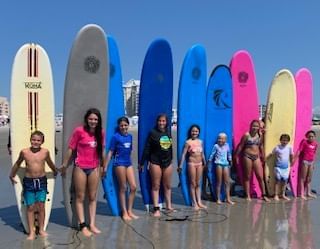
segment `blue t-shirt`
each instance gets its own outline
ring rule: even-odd
[[[208,161],[212,161],[213,160],[216,165],[229,165],[229,161],[233,160],[232,159],[230,149],[228,143],[225,143],[225,144],[221,146],[217,144],[214,145],[210,156]]]
[[[122,166],[131,166],[132,164],[131,160],[132,142],[132,135],[130,134],[124,135],[118,132],[116,132],[112,137],[109,150],[113,151],[114,159],[114,165],[117,166],[121,165]]]
[[[279,168],[283,168],[284,169],[289,167],[290,163],[290,155],[294,156],[293,155],[293,151],[291,146],[289,145],[283,146],[280,144],[274,148],[272,153],[275,155],[276,159],[276,164],[275,166]]]

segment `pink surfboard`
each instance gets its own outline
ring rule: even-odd
[[[233,55],[230,65],[233,83],[233,129],[234,149],[238,146],[244,133],[248,131],[251,121],[259,118],[259,105],[257,87],[256,80],[252,58],[248,52],[244,50],[240,50]],[[256,197],[261,197],[261,191],[258,182],[254,173],[253,172],[251,180],[251,195],[256,195]],[[238,178],[243,186],[243,174],[244,170],[242,165],[240,163],[239,165],[235,165],[236,167]]]
[[[310,71],[306,68],[302,68],[297,72],[295,76],[297,101],[296,110],[296,125],[294,143],[294,152],[296,152],[302,139],[305,137],[305,133],[311,128],[312,113],[313,91],[313,86],[312,75]],[[297,196],[299,193],[298,187],[299,173],[299,164],[298,159],[292,167],[290,175],[290,184],[293,196]]]

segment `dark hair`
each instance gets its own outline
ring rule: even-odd
[[[193,128],[197,128],[199,131],[199,135],[200,133],[200,126],[196,124],[193,124],[193,126],[192,124],[188,130],[188,139],[192,138],[191,137],[191,132]]]
[[[250,127],[252,127],[253,123],[258,123],[260,127],[260,121],[257,119],[253,119],[250,124]]]
[[[315,137],[316,135],[315,131],[311,130],[310,130],[306,132],[305,136],[307,137],[310,133],[314,135]]]
[[[37,130],[33,132],[32,132],[30,136],[30,141],[31,139],[34,135],[39,136],[42,138],[42,143],[44,143],[44,137],[45,139],[43,132],[42,132],[38,130]]]
[[[168,116],[164,113],[162,113],[158,115],[156,119],[156,125],[155,126],[158,130],[158,122],[160,118],[164,117],[166,120],[166,125],[165,129],[168,130],[168,127],[169,123]]]
[[[130,123],[128,118],[124,116],[123,116],[119,118],[118,117],[117,123],[119,126],[121,122],[126,122],[129,126]]]
[[[91,114],[95,114],[98,118],[98,122],[94,132],[94,134],[96,141],[97,144],[96,151],[99,159],[102,160],[103,149],[102,142],[103,144],[102,137],[102,121],[101,114],[99,110],[95,108],[92,108],[88,109],[84,117],[84,129],[88,132],[90,132],[90,130],[88,122],[88,118]]]
[[[282,139],[288,139],[286,140],[290,141],[290,136],[287,134],[281,134],[280,138],[280,142]]]

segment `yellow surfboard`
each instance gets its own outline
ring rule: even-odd
[[[280,143],[279,141],[281,134],[288,134],[291,139],[289,144],[293,147],[295,130],[296,114],[296,89],[294,77],[289,70],[283,69],[276,74],[271,84],[269,91],[266,116],[266,124],[265,122],[266,130],[264,140],[264,148],[266,157],[271,153],[274,147]],[[270,196],[274,195],[275,179],[274,173],[275,157],[270,155],[266,161],[264,170],[267,190]]]
[[[13,62],[11,85],[11,125],[10,130],[11,136],[12,156],[12,165],[17,159],[21,150],[30,146],[30,137],[31,133],[37,130],[42,131],[45,136],[43,147],[49,149],[52,160],[54,161],[55,136],[54,115],[54,95],[52,75],[50,62],[47,54],[42,47],[33,43],[23,45],[18,51]],[[29,232],[29,229],[26,216],[26,206],[24,205],[22,180],[25,172],[25,164],[23,163],[18,171],[16,178],[17,184],[14,185],[18,209],[21,220],[26,231]],[[45,205],[45,230],[50,217],[54,188],[54,176],[50,168],[46,165],[46,172],[48,180],[48,192]]]

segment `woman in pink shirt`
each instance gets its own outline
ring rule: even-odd
[[[73,172],[73,182],[75,187],[76,197],[76,201],[75,206],[79,224],[79,228],[83,235],[87,237],[91,236],[92,234],[98,234],[102,232],[96,227],[95,222],[97,199],[97,192],[99,181],[100,172],[99,168],[104,166],[104,132],[102,129],[102,124],[100,111],[94,108],[90,108],[86,113],[84,117],[84,125],[75,128],[69,141],[69,147],[68,149],[62,165],[64,173],[70,159],[75,155],[74,162],[75,166]],[[88,193],[90,223],[88,227],[85,223],[84,206],[84,201],[86,193]]]
[[[299,157],[300,167],[300,176],[299,185],[302,199],[306,200],[304,187],[306,186],[307,197],[316,198],[316,195],[312,194],[311,189],[311,183],[314,167],[314,162],[316,157],[316,153],[318,145],[316,141],[315,142],[316,134],[314,131],[310,130],[305,134],[306,138],[307,139],[303,139],[300,144],[299,148],[295,156],[295,160],[298,156]]]

